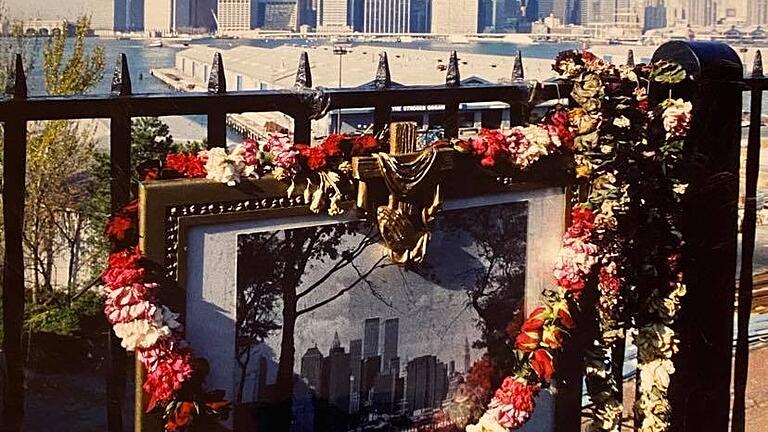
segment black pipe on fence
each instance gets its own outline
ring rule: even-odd
[[[737,247],[737,215],[739,192],[739,171],[742,95],[744,88],[742,65],[738,55],[728,45],[717,42],[690,42],[674,41],[662,45],[653,56],[653,61],[666,60],[682,64],[692,79],[674,89],[673,95],[693,102],[693,118],[685,149],[688,159],[696,162],[688,174],[691,181],[684,197],[682,231],[684,240],[683,263],[687,293],[683,300],[679,321],[675,326],[681,341],[680,351],[675,360],[677,366],[669,389],[672,408],[672,430],[725,432],[729,429],[730,397]],[[669,94],[664,90],[650,95],[657,99],[667,98]]]

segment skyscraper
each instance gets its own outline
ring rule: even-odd
[[[84,4],[91,16],[91,29],[99,31],[121,31],[125,29],[125,0],[89,0]]]
[[[216,25],[215,26],[214,14],[217,8],[217,0],[192,0],[192,4],[190,9],[191,17],[190,22],[191,22],[190,26],[196,29],[198,29],[210,31],[215,29]]]
[[[301,366],[300,373],[302,378],[306,381],[309,386],[317,391],[320,390],[321,371],[322,363],[324,357],[318,348],[315,346],[308,349],[301,359]]]
[[[712,26],[714,22],[715,11],[714,7],[713,0],[689,0],[688,7],[688,20],[689,24],[697,26]]]
[[[464,372],[467,373],[469,372],[471,365],[470,345],[469,344],[468,339],[465,338],[465,345],[464,366]]]
[[[768,0],[748,0],[748,21],[753,25],[768,25]]]
[[[644,10],[644,31],[660,28],[663,28],[667,26],[667,10],[663,0],[659,0],[658,3],[646,6]]]
[[[252,7],[251,0],[218,0],[217,17],[218,30],[221,32],[232,31],[246,31],[251,29],[251,15]]]
[[[405,392],[406,405],[409,411],[417,410],[427,408],[436,408],[440,407],[447,394],[447,367],[445,363],[439,362],[435,356],[428,355],[415,358],[408,362],[406,369]]]
[[[326,400],[328,404],[332,408],[331,412],[347,413],[349,408],[350,400],[350,355],[346,353],[339,340],[338,333],[335,333],[328,357],[322,359],[321,386],[320,394],[322,399]],[[345,430],[345,417],[341,415],[334,415],[328,418],[321,419],[323,430]]]
[[[480,32],[503,32],[512,26],[515,19],[520,16],[519,0],[480,0],[479,4],[478,21],[478,28]]]
[[[348,8],[348,0],[318,0],[317,17],[317,30],[321,32],[343,32],[351,30],[347,24]]]
[[[264,14],[262,27],[266,29],[277,30],[298,30],[298,18],[299,12],[296,0],[268,0],[263,2]]]
[[[431,29],[431,19],[432,11],[431,13],[432,0],[411,0],[410,17],[410,33],[429,33]]]
[[[393,318],[391,319],[387,319],[384,324],[384,336],[383,359],[383,373],[389,373],[392,366],[392,361],[398,358],[399,325],[399,318]]]
[[[144,0],[144,28],[146,31],[166,34],[176,32],[190,27],[191,23],[191,8],[190,0]]]
[[[348,0],[348,19],[347,24],[353,31],[358,32],[363,32],[365,24],[365,5],[367,0]]]
[[[472,34],[477,33],[478,27],[478,0],[432,0],[432,19],[431,32],[438,34]]]
[[[364,31],[368,33],[407,33],[410,28],[410,16],[411,0],[365,0],[365,8]]]
[[[131,31],[140,31],[144,29],[144,0],[126,0],[126,30]]]
[[[355,339],[350,342],[350,372],[351,376],[350,383],[350,413],[356,413],[359,411],[360,401],[360,391],[362,364],[362,339]]]
[[[367,358],[377,356],[379,353],[379,344],[380,322],[380,318],[370,318],[365,320],[364,325],[363,355],[363,358]]]

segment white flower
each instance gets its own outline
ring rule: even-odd
[[[466,428],[466,432],[507,432],[507,429],[500,425],[496,418],[498,409],[494,409],[486,412],[480,419],[477,424],[473,425],[468,425]]]
[[[665,109],[662,115],[664,128],[667,132],[667,138],[680,137],[684,137],[687,133],[690,127],[692,107],[692,104],[682,99],[668,99],[661,104]]]
[[[623,128],[629,128],[631,124],[630,120],[626,117],[625,116],[621,116],[614,119],[613,124],[618,127]]]
[[[113,326],[116,335],[122,340],[121,344],[126,350],[133,351],[137,348],[149,348],[156,344],[160,338],[171,336],[171,329],[166,326],[159,326],[155,320],[151,321],[145,320],[135,320],[127,323],[118,323]]]
[[[675,184],[673,188],[673,191],[677,194],[681,195],[685,193],[688,187],[688,184]]]
[[[205,167],[208,179],[215,180],[230,186],[234,186],[239,183],[240,179],[245,173],[246,168],[243,156],[245,151],[242,145],[237,145],[229,155],[224,148],[214,148],[206,152],[206,162]]]

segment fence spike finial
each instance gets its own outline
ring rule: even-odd
[[[386,52],[381,52],[379,55],[379,61],[375,79],[376,89],[383,89],[391,87],[391,75],[388,61],[388,57]]]
[[[524,80],[524,71],[522,57],[522,53],[519,49],[517,55],[515,58],[513,68],[513,80]]]
[[[216,52],[213,61],[208,83],[208,93],[221,94],[226,93],[227,89],[223,60],[220,52]]]
[[[752,73],[752,78],[763,78],[764,76],[762,57],[761,51],[757,50],[755,54]]]
[[[633,49],[629,49],[627,55],[626,65],[630,67],[634,67],[636,65],[634,57],[634,53]]]
[[[313,82],[310,63],[308,53],[305,51],[301,53],[301,54],[296,77],[295,86],[298,88],[313,88]]]
[[[8,78],[6,91],[7,95],[17,99],[23,99],[28,97],[28,90],[22,53],[17,53],[16,55],[14,68],[10,72]]]
[[[459,63],[458,56],[456,51],[452,51],[449,61],[446,78],[446,86],[451,87],[458,87],[461,83],[461,79],[459,67]]]
[[[112,78],[111,93],[114,96],[126,96],[132,94],[132,86],[129,68],[128,65],[126,53],[119,53]]]

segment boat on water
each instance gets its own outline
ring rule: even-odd
[[[160,40],[154,40],[156,41],[152,41],[146,45],[148,46],[146,47],[153,48],[160,48],[164,46],[163,42]]]

